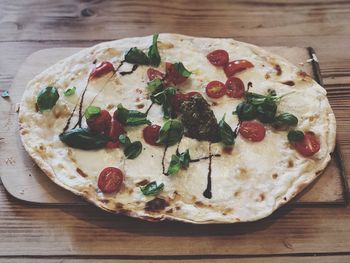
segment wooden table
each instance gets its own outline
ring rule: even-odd
[[[263,46],[311,46],[316,49],[321,65],[321,73],[335,112],[338,124],[337,136],[345,166],[345,174],[350,180],[350,120],[348,113],[350,94],[350,1],[341,0],[333,1],[284,1],[268,0],[264,1],[248,0],[241,1],[217,0],[144,1],[138,0],[100,1],[48,1],[20,1],[0,0],[0,90],[8,89],[18,68],[26,57],[36,50],[53,47],[90,46],[99,42],[131,36],[147,35],[156,32],[174,32],[198,36],[231,37]],[[67,206],[38,206],[26,204],[11,198],[0,183],[0,262],[113,262],[116,258],[126,262],[143,260],[156,261],[169,260],[174,263],[180,260],[187,262],[213,261],[236,262],[350,262],[350,207],[326,207],[282,208],[272,216],[256,223],[233,225],[196,226],[179,223],[150,223],[124,217],[107,214],[89,205]],[[7,130],[6,120],[0,131],[0,138]],[[0,155],[0,165],[6,165],[6,161]]]

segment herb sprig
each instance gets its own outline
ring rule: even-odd
[[[189,168],[190,156],[188,148],[185,152],[181,153],[177,153],[172,155],[170,164],[167,171],[167,175],[171,175],[175,174],[180,171],[181,168]]]

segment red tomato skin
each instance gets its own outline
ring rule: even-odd
[[[165,75],[165,74],[153,68],[149,68],[147,71],[147,75],[150,81],[151,81],[157,78],[159,79],[163,79]]]
[[[242,98],[244,94],[245,90],[244,84],[241,79],[237,78],[238,77],[231,76],[226,82],[225,84],[226,88],[226,95],[233,98]]]
[[[207,55],[207,58],[212,65],[217,66],[225,66],[228,62],[229,58],[229,54],[224,50],[219,50],[221,49],[213,51]]]
[[[143,136],[146,142],[151,145],[155,146],[158,145],[156,142],[159,136],[159,132],[161,127],[159,125],[153,124],[154,125],[149,125],[144,128],[143,131]]]
[[[295,142],[294,141],[293,145],[297,151],[299,153],[305,157],[310,157],[316,153],[320,150],[320,143],[318,139],[314,133],[312,132],[305,132],[303,141]]]
[[[107,167],[102,170],[99,176],[98,181],[98,188],[104,193],[115,193],[120,191],[124,178],[123,174],[120,169],[113,167]]]
[[[255,66],[250,62],[246,60],[235,60],[230,62],[224,67],[224,71],[227,77],[230,77],[237,73],[242,71],[248,68],[251,68]]]
[[[170,102],[173,108],[176,112],[180,112],[180,108],[181,104],[183,101],[187,101],[191,99],[192,97],[196,95],[200,95],[200,93],[195,91],[191,91],[193,92],[184,93],[186,94],[181,93],[177,93],[171,97],[171,98]]]
[[[106,134],[110,139],[113,142],[117,142],[119,137],[119,135],[123,134],[127,133],[126,132],[123,125],[118,121],[116,120],[112,120],[111,124],[106,130]]]
[[[107,110],[101,110],[100,114],[98,116],[91,118],[87,119],[87,124],[91,131],[98,132],[104,132],[111,124],[111,116]]]
[[[119,148],[120,144],[119,141],[113,142],[114,141],[111,141],[107,142],[107,143],[105,147],[107,149],[112,149]]]
[[[187,77],[182,76],[174,67],[172,63],[170,63],[166,62],[166,70],[165,83],[168,85],[172,83],[172,84],[177,85],[181,84],[187,80]]]
[[[219,98],[225,95],[226,91],[226,87],[225,86],[222,82],[218,81],[212,81],[208,83],[206,87],[206,93],[209,97],[214,98]]]
[[[100,77],[110,72],[115,72],[115,70],[113,64],[107,61],[103,61],[93,69],[91,73],[90,72],[89,80],[91,80],[95,78]]]
[[[194,91],[186,93],[184,95],[184,100],[186,101],[190,100],[193,96],[198,95],[202,95],[198,92]]]
[[[240,125],[239,131],[242,136],[242,137],[253,142],[257,142],[261,141],[265,138],[266,130],[264,126],[261,123],[253,121],[243,121]]]

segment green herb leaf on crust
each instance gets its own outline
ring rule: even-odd
[[[124,151],[124,155],[125,155],[127,159],[134,159],[139,156],[142,151],[142,143],[140,141],[136,141],[131,143],[126,146],[125,145]]]
[[[161,128],[159,133],[159,137],[156,143],[165,145],[170,146],[175,144],[180,141],[183,135],[184,131],[184,127],[182,123],[178,120],[171,119],[167,121],[166,121],[162,127]]]
[[[92,106],[88,106],[85,111],[84,115],[86,119],[89,119],[97,116],[101,113],[101,109],[100,107]]]
[[[44,112],[43,111],[52,109],[55,105],[58,99],[59,99],[59,95],[57,89],[54,87],[49,86],[44,88],[39,92],[39,93],[37,97],[37,105],[40,112]]]
[[[275,118],[275,124],[279,126],[296,126],[298,123],[298,119],[295,115],[288,113],[283,113],[279,115]]]
[[[188,168],[189,166],[190,159],[189,150],[187,149],[186,151],[180,154],[174,154],[172,155],[170,164],[167,171],[167,175],[171,175],[175,174],[182,168]]]
[[[153,67],[157,67],[159,66],[161,61],[161,57],[160,57],[157,45],[158,36],[159,36],[158,34],[154,34],[153,36],[152,45],[150,47],[148,52],[148,56],[150,61],[150,65],[155,66]]]
[[[146,185],[147,186],[140,187],[140,189],[145,196],[155,196],[159,194],[164,188],[164,184],[162,183],[158,185],[156,181],[153,181]]]
[[[124,60],[129,63],[133,64],[144,65],[148,65],[150,64],[150,60],[146,54],[142,51],[139,49],[135,47],[132,48],[131,47],[125,55]]]
[[[118,114],[118,119],[122,124],[126,125],[135,126],[145,124],[150,124],[150,122],[147,118],[147,114],[141,112],[136,110],[129,110],[123,107],[121,103],[117,106]]]
[[[221,120],[220,120],[218,124],[219,126],[219,131],[221,139],[222,142],[226,145],[232,145],[234,144],[236,135],[235,134],[231,127],[225,122],[225,114]]]
[[[107,143],[110,139],[108,137],[102,134],[98,133],[94,133],[89,130],[90,129],[80,128],[74,128],[76,129],[69,130],[64,132],[59,135],[59,139],[64,143],[69,146],[73,148],[81,149],[86,150],[92,150],[104,148]]]
[[[298,130],[291,130],[293,131],[289,131],[288,135],[288,139],[290,142],[294,142],[301,141],[304,139],[304,133],[302,131]]]
[[[178,73],[184,77],[189,77],[192,73],[191,71],[187,70],[184,66],[182,62],[176,62],[178,63],[174,63],[173,66]]]
[[[76,87],[71,87],[73,88],[67,88],[64,92],[64,96],[70,96],[74,95],[76,91]]]

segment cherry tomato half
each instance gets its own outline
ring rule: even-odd
[[[118,141],[119,135],[123,134],[127,133],[126,132],[123,126],[120,122],[116,120],[112,120],[111,124],[106,130],[106,134],[110,139],[111,141],[116,142]]]
[[[143,136],[146,142],[151,145],[157,145],[157,143],[156,142],[159,136],[159,132],[161,127],[158,125],[154,124],[152,125],[146,126],[143,130]]]
[[[149,68],[147,71],[147,75],[150,81],[151,81],[157,78],[159,79],[163,79],[165,75],[165,74],[153,68]]]
[[[98,188],[104,193],[108,193],[119,192],[121,188],[123,181],[123,175],[120,169],[113,167],[107,167],[102,170],[99,176],[98,181]]]
[[[309,157],[313,155],[319,151],[320,149],[320,143],[318,139],[314,133],[312,132],[306,132],[304,135],[304,139],[300,141],[294,142],[293,145],[298,152],[302,155],[306,157]]]
[[[91,130],[95,132],[103,132],[110,127],[111,123],[111,116],[107,110],[101,110],[100,114],[98,116],[87,119],[87,124],[90,129]]]
[[[224,50],[220,50],[220,49],[212,52],[207,55],[207,58],[212,65],[217,66],[225,66],[228,62],[229,58],[229,54]]]
[[[254,142],[258,142],[263,140],[265,136],[266,130],[264,126],[260,123],[253,121],[243,121],[240,126],[239,131],[240,133],[244,138]]]
[[[254,65],[250,62],[246,60],[235,60],[231,62],[230,62],[224,67],[224,71],[227,77],[231,77],[232,76],[238,72],[245,70],[245,69],[254,67]]]
[[[218,81],[212,81],[208,83],[206,87],[206,93],[209,97],[214,98],[219,98],[226,94],[226,87],[222,82]]]
[[[104,61],[102,62],[94,68],[90,74],[89,79],[90,80],[97,77],[101,77],[101,76],[113,71],[114,72],[115,70],[113,64],[107,61]]]
[[[229,97],[236,98],[242,98],[244,94],[245,91],[244,84],[241,79],[231,76],[233,77],[228,78],[228,79],[225,84],[226,88],[226,93]]]
[[[170,63],[166,62],[166,81],[164,81],[168,84],[171,84],[178,85],[186,81],[187,77],[182,76],[175,68],[172,63]]]

